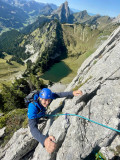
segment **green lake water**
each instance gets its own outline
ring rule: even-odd
[[[72,71],[63,61],[60,62],[55,64],[48,70],[50,71],[47,71],[40,77],[46,80],[49,80],[53,82],[58,82],[63,78],[69,75]]]

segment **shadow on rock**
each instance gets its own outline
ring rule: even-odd
[[[111,159],[109,160],[120,160],[120,157],[119,156],[115,156]]]

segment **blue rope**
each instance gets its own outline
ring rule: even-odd
[[[68,116],[76,116],[84,119],[99,125],[112,130],[120,133],[120,130],[115,129],[111,127],[105,125],[92,120],[88,118],[86,118],[82,116],[74,114],[69,114],[67,113]],[[66,117],[66,114],[57,114],[53,115],[45,115],[49,117],[51,116],[55,117],[65,115]]]

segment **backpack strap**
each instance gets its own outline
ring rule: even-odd
[[[37,101],[33,101],[31,102],[39,111],[43,111],[34,103],[37,103]]]
[[[44,117],[45,117],[45,111],[47,110],[42,107],[40,109],[35,103],[35,101],[32,101],[34,102],[30,102],[38,109],[39,113],[37,114],[37,118]],[[39,104],[38,103],[38,105],[39,105]]]
[[[35,92],[37,93],[34,93],[33,101],[37,102],[39,97],[39,91]]]

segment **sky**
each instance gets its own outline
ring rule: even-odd
[[[74,9],[81,10],[79,11],[87,10],[87,12],[95,14],[106,15],[110,16],[111,17],[115,17],[119,15],[120,13],[120,0],[67,0],[68,2],[69,7]],[[56,6],[60,6],[63,2],[64,4],[65,0],[35,0],[43,3],[52,3],[58,5]]]

